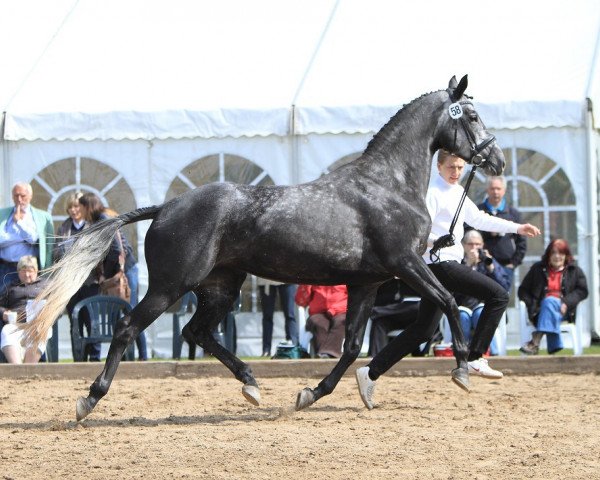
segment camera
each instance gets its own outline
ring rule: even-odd
[[[484,250],[482,249],[478,249],[478,252],[479,260],[482,262],[487,266],[492,264],[493,263],[493,259],[491,257],[487,256]]]

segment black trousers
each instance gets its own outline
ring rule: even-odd
[[[469,361],[480,358],[487,350],[509,301],[509,296],[502,286],[488,277],[464,265],[454,261],[431,264],[429,266],[432,272],[445,288],[450,291],[473,296],[485,303],[477,326],[469,346]],[[404,357],[413,351],[420,344],[430,339],[439,323],[442,313],[438,306],[426,298],[422,297],[417,321],[412,324],[375,356],[369,364],[369,376],[374,380],[383,374]]]

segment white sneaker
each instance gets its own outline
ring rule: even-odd
[[[488,365],[488,360],[484,358],[480,358],[473,361],[468,362],[468,371],[473,374],[481,376],[485,378],[495,379],[502,378],[503,374],[501,371],[495,370]]]
[[[369,367],[365,366],[357,369],[355,373],[356,378],[359,390],[359,393],[364,404],[370,411],[374,407],[373,400],[373,395],[375,387],[375,381],[371,380],[368,375],[369,371]]]

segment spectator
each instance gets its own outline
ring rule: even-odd
[[[576,309],[578,304],[588,296],[587,282],[584,273],[575,263],[568,242],[562,239],[555,239],[549,243],[539,262],[533,264],[520,286],[518,292],[519,299],[523,301],[527,308],[529,319],[536,327],[531,340],[519,350],[525,354],[534,355],[538,353],[540,342],[545,333],[547,339],[548,353],[552,354],[560,351],[563,347],[560,331],[560,325],[561,321],[575,322]]]
[[[39,266],[44,269],[52,265],[52,241],[54,230],[51,216],[48,212],[35,208],[30,205],[33,195],[32,187],[29,183],[19,182],[12,187],[13,207],[0,209],[0,296],[17,277],[17,263],[22,256],[29,255],[37,257]]]
[[[125,274],[127,278],[131,293],[130,294],[130,303],[133,308],[139,303],[139,273],[137,261],[135,258],[133,248],[127,238],[125,232],[119,231],[125,251]],[[145,361],[148,359],[147,352],[147,344],[145,332],[142,330],[136,339],[136,345],[138,349],[138,360]],[[106,215],[113,217],[119,216],[116,211],[107,208],[105,211]]]
[[[13,364],[28,363],[37,363],[46,349],[46,342],[36,345],[31,345],[26,348],[21,347],[22,332],[17,325],[28,320],[28,315],[35,314],[35,305],[34,300],[44,287],[46,281],[38,276],[38,266],[36,257],[29,254],[20,258],[17,265],[18,280],[14,281],[0,297],[0,317],[4,326],[0,335],[0,347],[8,362]],[[52,333],[50,329],[49,336]]]
[[[517,233],[502,234],[502,233],[481,231],[481,234],[483,238],[485,247],[493,258],[501,265],[505,267],[509,276],[509,282],[507,290],[510,291],[514,275],[514,269],[521,264],[525,255],[527,247],[527,242],[526,237]],[[487,197],[485,201],[478,205],[478,208],[491,215],[511,221],[518,224],[522,223],[520,212],[515,208],[509,206],[505,197],[507,185],[505,176],[492,176],[487,178]]]
[[[465,196],[463,208],[459,210],[458,206],[462,202],[464,189],[459,184],[465,164],[464,159],[444,150],[439,150],[437,159],[438,175],[434,178],[426,194],[426,204],[432,223],[426,251],[423,257],[432,272],[444,287],[454,293],[472,294],[483,299],[485,304],[476,330],[470,343],[467,360],[469,372],[487,378],[502,378],[502,372],[492,369],[483,355],[487,350],[508,303],[509,295],[497,282],[461,263],[465,250],[459,245],[451,245],[440,249],[438,253],[432,252],[434,242],[448,233],[453,219],[457,215],[454,235],[458,238],[464,237],[464,222],[482,230],[524,234],[532,236],[539,235],[539,228],[529,224],[519,224],[489,215],[479,210],[469,198]],[[413,350],[419,344],[429,339],[439,324],[442,312],[436,303],[423,297],[420,303],[418,319],[375,356],[369,364],[356,370],[356,378],[361,398],[368,409],[374,408],[372,398],[376,380],[397,362]]]
[[[65,210],[69,217],[59,226],[57,233],[57,240],[54,245],[53,254],[53,260],[56,264],[66,253],[72,244],[73,240],[72,236],[82,231],[86,224],[81,211],[79,203],[79,198],[83,195],[79,192],[70,194],[66,199],[65,204]]]
[[[495,281],[500,285],[508,292],[512,275],[507,269],[498,263],[488,250],[483,248],[484,244],[482,236],[480,232],[476,230],[468,230],[464,236],[462,242],[465,256],[462,263],[473,270],[478,272]],[[458,305],[469,309],[471,313],[461,309],[460,314],[460,320],[465,339],[469,343],[472,337],[472,332],[476,330],[482,310],[484,306],[482,300],[468,294],[463,294],[457,293],[455,297]],[[498,348],[493,339],[490,345],[490,351],[492,355],[498,355]]]
[[[328,286],[299,285],[294,299],[300,307],[308,307],[309,316],[306,325],[306,330],[312,332],[316,351],[318,358],[340,358],[342,351],[342,347],[345,335],[345,325],[348,295],[346,285]]]
[[[100,289],[99,285],[101,277],[109,278],[115,275],[120,269],[119,260],[120,248],[120,244],[115,235],[106,257],[90,275],[75,296],[71,298],[67,305],[67,311],[72,322],[72,314],[75,304],[83,299],[100,294]],[[86,222],[86,226],[107,218],[106,210],[98,196],[92,193],[86,193],[79,197],[79,202],[81,213]],[[86,345],[85,358],[91,361],[100,361],[101,349],[100,343]],[[89,336],[91,329],[91,321],[87,309],[83,309],[80,313],[79,320],[80,318],[79,331],[83,335],[84,326]]]
[[[65,210],[69,217],[59,226],[57,234],[57,241],[54,246],[53,258],[56,263],[68,252],[74,240],[73,236],[81,231],[87,226],[79,204],[79,199],[82,195],[79,191],[71,194],[66,198],[65,205]],[[92,272],[81,287],[69,301],[66,308],[69,319],[72,327],[73,321],[72,314],[75,304],[81,300],[99,294],[98,277],[97,272]],[[87,321],[82,321],[80,328],[81,332],[84,324],[89,325],[89,316]],[[88,312],[85,308],[80,315],[82,316],[88,316]],[[72,328],[68,331],[72,332]]]
[[[258,278],[258,282],[262,309],[262,326],[263,330],[262,335],[263,351],[262,356],[267,357],[271,356],[273,325],[273,317],[275,309],[276,296],[279,295],[281,307],[285,318],[285,333],[287,343],[291,345],[298,345],[299,335],[298,326],[295,314],[294,298],[296,291],[297,285],[276,283],[266,279]]]

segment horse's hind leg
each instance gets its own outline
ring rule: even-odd
[[[309,406],[325,395],[332,393],[343,375],[360,354],[367,322],[372,310],[376,294],[380,283],[366,286],[348,286],[348,305],[343,353],[338,362],[333,369],[318,385],[314,390],[307,387],[297,394],[296,410],[300,410]]]
[[[139,304],[134,308],[131,314],[120,319],[117,323],[103,370],[90,387],[90,392],[87,398],[80,397],[77,401],[76,410],[77,422],[88,416],[101,398],[107,394],[122,357],[128,345],[132,343],[140,332],[148,326],[177,299],[165,296],[153,295],[150,290]]]
[[[214,330],[231,309],[246,275],[242,272],[219,269],[212,272],[195,291],[198,299],[198,308],[191,320],[183,329],[182,333],[186,340],[195,342],[207,352],[215,357],[220,361],[234,374],[235,378],[243,383],[242,392],[245,398],[254,405],[259,405],[260,399],[260,390],[250,367],[216,341],[213,335]]]

